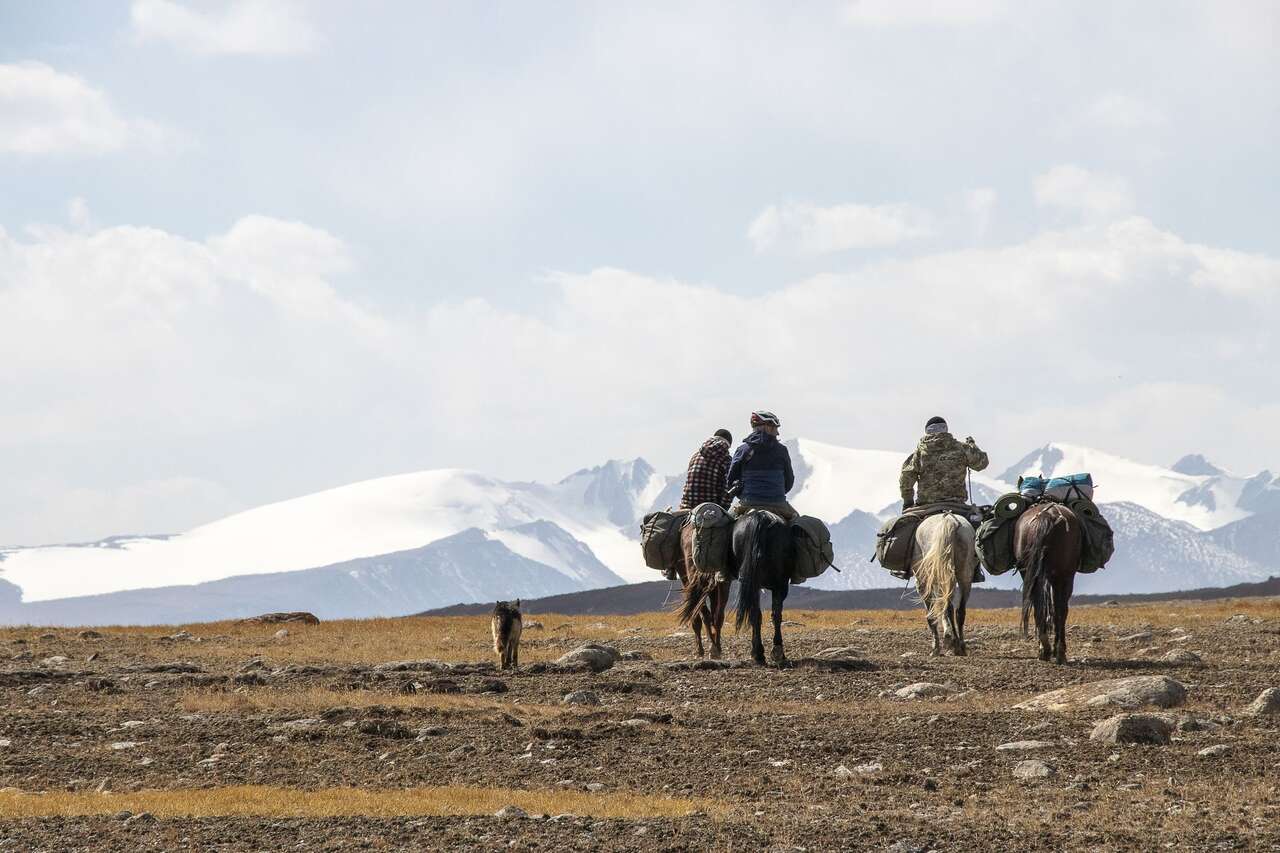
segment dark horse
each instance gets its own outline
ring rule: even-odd
[[[681,559],[675,568],[683,586],[683,599],[678,608],[680,622],[691,626],[695,639],[695,652],[700,659],[706,654],[703,644],[702,633],[704,626],[711,646],[710,657],[718,660],[722,657],[721,636],[729,590],[729,583],[724,581],[717,582],[714,573],[697,571],[693,557],[693,524],[686,524],[681,533]]]
[[[739,589],[735,626],[740,629],[749,618],[752,630],[752,658],[759,665],[766,663],[761,635],[760,593],[764,589],[770,590],[774,631],[771,659],[781,667],[787,664],[781,630],[783,606],[789,587],[795,548],[791,524],[771,512],[755,510],[735,522],[732,539],[732,553],[738,572]]]
[[[1066,664],[1066,623],[1075,575],[1080,565],[1083,542],[1081,521],[1068,507],[1057,503],[1042,503],[1029,508],[1017,520],[1014,539],[1015,562],[1023,578],[1022,629],[1025,637],[1030,617],[1033,613],[1041,650],[1038,658],[1047,661],[1053,656],[1057,664]],[[1051,650],[1049,639],[1049,621],[1053,621],[1054,643]]]

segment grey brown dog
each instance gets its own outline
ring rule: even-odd
[[[499,656],[501,669],[517,668],[520,637],[522,632],[522,618],[520,610],[520,599],[513,602],[497,602],[494,609],[491,624],[495,652]]]

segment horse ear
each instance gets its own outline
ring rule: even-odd
[[[520,607],[521,601],[518,597],[514,603],[514,607],[518,609]]]

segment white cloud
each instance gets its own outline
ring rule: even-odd
[[[1122,177],[1095,173],[1073,164],[1061,164],[1034,178],[1033,184],[1036,204],[1040,206],[1076,212],[1088,219],[1100,220],[1115,219],[1131,212],[1134,208],[1134,198],[1127,180]]]
[[[15,64],[0,64],[0,154],[40,155],[77,153],[98,154],[115,151],[134,144],[157,147],[167,143],[170,134],[158,124],[145,120],[124,118],[115,111],[106,95],[76,76],[60,72],[43,63],[24,62]]]
[[[644,454],[663,466],[678,464],[690,438],[763,404],[781,413],[793,434],[870,447],[899,447],[935,409],[968,424],[1007,463],[1039,442],[1066,437],[1142,458],[1216,447],[1204,417],[1171,418],[1176,405],[1204,404],[1202,393],[1143,397],[1164,402],[1137,426],[1165,429],[1158,436],[1124,428],[1127,407],[1111,411],[1127,390],[1172,381],[1181,387],[1213,386],[1249,411],[1272,404],[1249,395],[1272,380],[1280,299],[1280,261],[1188,242],[1139,218],[1041,233],[1021,243],[874,263],[748,296],[611,268],[551,277],[548,298],[519,310],[474,298],[417,311],[374,311],[343,292],[355,276],[351,254],[339,237],[305,224],[251,215],[208,240],[192,240],[151,228],[115,227],[80,234],[43,230],[21,241],[0,232],[0,384],[8,394],[0,419],[0,446],[16,456],[32,446],[77,447],[146,438],[147,445],[198,446],[213,459],[233,458],[247,442],[285,448],[316,434],[315,452],[347,457],[383,447],[423,447],[422,465],[470,465],[510,476],[548,475],[603,455]],[[173,526],[155,507],[178,486],[139,491],[135,512],[96,517],[98,486],[63,502],[37,489],[20,517],[29,529],[84,530],[84,537]],[[219,492],[195,485],[192,507],[218,506]],[[29,541],[24,531],[0,520],[0,541]],[[1280,442],[1258,430],[1255,453],[1280,452]],[[534,460],[517,436],[537,436]],[[885,382],[886,358],[902,381]],[[221,481],[207,472],[188,471],[197,480]],[[379,474],[406,469],[391,462]]]
[[[1110,92],[1099,97],[1090,104],[1085,111],[1085,119],[1093,125],[1121,131],[1132,131],[1162,125],[1166,120],[1164,113],[1156,106],[1138,97],[1117,92]]]
[[[999,17],[1004,13],[1008,4],[1005,0],[853,0],[846,6],[844,18],[848,23],[859,26],[880,27],[941,26],[959,26],[976,24]]]
[[[985,236],[989,229],[998,197],[997,192],[992,188],[985,187],[968,190],[965,194],[965,206],[971,220],[973,233],[976,238],[980,239]]]
[[[199,54],[231,54],[290,55],[310,52],[320,45],[322,39],[307,17],[305,6],[292,0],[232,0],[219,12],[198,11],[171,0],[134,0],[130,9],[133,32],[142,41],[163,41]]]
[[[805,204],[789,203],[781,206],[769,205],[753,220],[748,229],[748,236],[758,253],[780,251],[814,255],[859,248],[885,247],[932,234],[931,218],[926,211],[906,204],[870,206],[855,204],[845,204],[827,207]]]

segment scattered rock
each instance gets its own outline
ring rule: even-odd
[[[0,748],[8,748],[11,744],[11,739],[0,739]]]
[[[852,770],[843,764],[836,767],[832,772],[833,775],[839,778],[850,778],[858,775]]]
[[[1215,757],[1230,754],[1233,748],[1227,744],[1216,744],[1204,748],[1198,751],[1197,755],[1201,757]]]
[[[1245,709],[1244,713],[1251,716],[1268,716],[1280,714],[1280,688],[1267,688]]]
[[[1024,740],[1005,743],[996,746],[995,749],[999,751],[1029,751],[1056,747],[1058,745],[1054,742],[1039,740]]]
[[[104,636],[97,631],[91,630],[83,630],[77,633],[77,638],[84,640],[93,640],[100,639]]]
[[[584,666],[595,672],[600,672],[610,668],[621,658],[620,654],[616,648],[595,643],[587,643],[567,653],[556,660],[556,664],[563,667]]]
[[[135,814],[133,814],[123,820],[124,826],[130,826],[142,823],[148,824],[156,822],[156,818],[150,813],[145,811]]]
[[[123,741],[119,742],[115,742],[110,745],[110,748],[115,751],[119,751],[131,749],[138,747],[141,743],[132,741]]]
[[[286,639],[289,637],[289,633],[288,629],[284,629],[282,628],[274,633],[273,638],[278,641]]]
[[[170,635],[159,637],[159,642],[194,642],[199,639],[188,631],[182,630]]]
[[[496,678],[486,678],[481,681],[477,687],[476,692],[482,694],[496,694],[508,692],[508,685],[503,680]]]
[[[67,656],[57,655],[46,657],[40,662],[42,666],[53,668],[60,667],[66,664],[68,660]]]
[[[1160,745],[1168,745],[1174,726],[1164,715],[1140,714],[1119,714],[1097,723],[1090,736],[1092,740],[1107,743],[1126,743]]]
[[[585,690],[571,691],[563,697],[562,704],[573,705],[598,705],[600,702],[598,695],[594,692]]]
[[[409,739],[415,737],[415,733],[404,724],[394,720],[379,718],[373,718],[358,722],[355,729],[365,735],[395,739]]]
[[[1191,651],[1184,649],[1174,649],[1161,656],[1159,660],[1164,663],[1176,665],[1196,665],[1203,662],[1202,658],[1197,654]]]
[[[1030,780],[1050,778],[1056,775],[1056,769],[1044,761],[1036,760],[1024,760],[1015,765],[1013,772],[1015,778]]]
[[[853,646],[844,646],[842,647],[833,647],[824,649],[816,653],[813,657],[824,659],[833,659],[854,658],[858,657],[857,649]]]
[[[275,624],[284,623],[297,623],[311,625],[319,624],[320,620],[314,615],[308,612],[297,611],[295,612],[278,612],[268,613],[257,616],[240,619],[234,624],[243,625]]]
[[[883,765],[879,762],[869,762],[853,766],[853,772],[860,775],[873,775],[883,771]]]
[[[585,785],[585,789],[589,792],[599,792],[605,789],[604,783],[594,782]]]
[[[416,741],[423,742],[427,739],[447,735],[448,729],[444,726],[436,725],[434,726],[428,726],[418,729]]]
[[[1075,685],[1040,694],[1013,707],[1019,710],[1065,710],[1073,707],[1110,705],[1133,710],[1148,705],[1163,708],[1175,707],[1185,702],[1187,690],[1185,685],[1166,676],[1137,676]]]
[[[906,686],[895,691],[897,698],[908,699],[938,698],[953,695],[959,692],[955,686],[926,682],[918,682]]]
[[[621,659],[625,661],[649,661],[653,660],[652,655],[644,651],[638,650],[628,650],[621,653]]]
[[[1151,641],[1154,635],[1149,631],[1142,631],[1119,638],[1119,642],[1141,643]]]
[[[509,819],[528,818],[528,813],[520,807],[513,805],[509,805],[494,813],[494,817],[501,819]]]
[[[541,621],[533,620],[523,621],[522,626],[522,630],[544,630],[545,628],[544,624]]]

